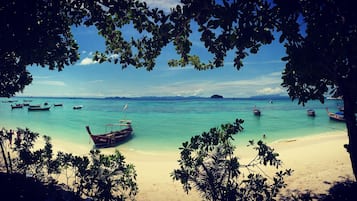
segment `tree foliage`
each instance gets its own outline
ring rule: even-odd
[[[73,200],[80,197],[106,201],[117,200],[134,200],[138,190],[136,179],[136,172],[134,166],[125,162],[125,158],[117,149],[114,154],[108,155],[101,154],[99,150],[91,150],[89,156],[75,156],[68,153],[58,152],[56,156],[54,155],[50,137],[43,136],[45,143],[44,147],[34,151],[34,143],[40,135],[28,129],[17,128],[17,135],[13,149],[16,157],[4,157],[7,161],[11,161],[14,166],[13,170],[11,174],[21,173],[24,177],[31,177],[46,184],[53,185],[57,184],[56,178],[63,174],[67,177],[67,185],[66,190],[71,188]],[[1,143],[8,140],[5,135],[0,135]],[[72,174],[71,179],[67,176]],[[67,172],[73,172],[70,174]]]
[[[158,56],[159,52],[152,51],[155,47],[150,41],[144,42],[146,47],[138,46],[145,48],[145,57],[139,55],[143,60],[133,60],[131,47],[141,40],[125,39],[120,31],[126,24],[133,24],[136,29],[141,33],[144,29],[148,29],[155,24],[150,22],[148,11],[146,4],[138,1],[126,0],[108,0],[104,1],[100,0],[89,1],[83,0],[55,0],[51,1],[43,0],[29,0],[25,1],[7,0],[0,1],[0,73],[0,96],[4,96],[9,97],[22,90],[32,82],[32,77],[27,68],[30,65],[35,65],[43,67],[47,67],[51,70],[56,70],[60,71],[66,66],[76,63],[79,60],[78,45],[74,38],[71,28],[75,26],[94,26],[98,29],[98,34],[103,36],[107,41],[107,50],[103,53],[97,53],[96,59],[101,55],[104,56],[99,61],[109,60],[113,59],[115,63],[119,61],[124,67],[128,65],[141,66],[147,66],[150,70],[154,65],[153,59]],[[106,56],[115,54],[119,57]],[[160,15],[162,11],[154,14]],[[149,15],[153,15],[153,10]],[[142,41],[146,41],[145,36]],[[142,54],[141,50],[138,54]]]
[[[86,196],[98,200],[108,201],[132,199],[133,200],[138,191],[138,188],[135,180],[136,178],[136,172],[133,165],[125,163],[124,157],[117,149],[114,154],[108,156],[101,154],[99,150],[90,150],[90,157],[73,157],[71,161],[75,170],[75,175],[76,177],[74,185],[76,189],[75,191],[81,196]]]
[[[287,88],[289,96],[293,99],[297,99],[303,104],[309,100],[319,100],[324,103],[324,95],[329,94],[335,97],[343,96],[344,106],[344,115],[350,143],[346,146],[350,156],[355,177],[357,177],[357,125],[355,113],[357,112],[357,48],[355,45],[357,41],[357,15],[354,8],[349,1],[325,0],[314,1],[302,0],[296,0],[289,2],[277,0],[275,2],[279,10],[278,24],[285,36],[291,36],[290,38],[286,37],[285,45],[287,56],[282,59],[287,62],[282,76],[283,80],[282,86]],[[305,26],[299,26],[299,20],[298,15],[303,20],[302,24]],[[291,29],[291,26],[299,28]]]
[[[77,20],[83,18],[83,12],[75,11],[75,3],[69,3],[72,1],[43,1],[31,0],[25,1],[5,0],[0,2],[0,29],[1,33],[0,38],[1,47],[0,48],[0,96],[12,96],[17,92],[23,90],[25,86],[31,83],[32,77],[26,68],[29,65],[38,65],[43,67],[48,66],[51,70],[55,69],[62,70],[65,65],[73,64],[79,59],[78,54],[78,46],[73,37],[71,30],[71,26],[80,24]]]
[[[182,144],[179,163],[180,169],[175,169],[171,176],[175,180],[180,181],[184,189],[187,193],[194,187],[201,193],[203,198],[207,200],[273,200],[285,185],[283,178],[291,174],[291,170],[278,171],[270,182],[263,172],[257,173],[258,165],[271,166],[279,168],[282,162],[278,159],[278,154],[270,147],[260,141],[255,145],[253,141],[250,141],[257,153],[256,157],[247,164],[241,164],[238,157],[234,153],[235,148],[232,143],[233,135],[239,132],[243,129],[241,125],[244,120],[237,120],[232,124],[224,124],[219,128],[211,128],[209,132],[204,132],[200,135],[192,137],[190,141],[187,141]]]
[[[174,29],[172,37],[178,53],[181,55],[181,60],[175,64],[186,65],[190,63],[198,70],[224,66],[224,59],[229,51],[235,51],[234,66],[239,70],[243,65],[242,61],[249,53],[256,54],[262,45],[271,43],[274,39],[273,35],[274,23],[272,13],[270,10],[270,2],[260,0],[248,1],[216,1],[212,0],[206,1],[186,0],[188,1],[182,1],[183,5],[175,8],[170,15],[170,19],[174,25]],[[198,23],[198,31],[200,34],[200,39],[204,44],[208,51],[214,55],[213,60],[205,64],[199,61],[196,56],[189,55],[191,43],[189,35],[192,31],[190,27],[192,21]],[[183,32],[188,34],[181,34]]]

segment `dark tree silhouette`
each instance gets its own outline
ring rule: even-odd
[[[286,40],[285,44],[287,56],[282,59],[287,62],[282,76],[283,80],[282,86],[287,88],[289,96],[293,99],[298,99],[300,103],[304,103],[310,100],[319,100],[324,103],[324,95],[329,94],[335,97],[342,96],[344,104],[344,114],[349,140],[349,144],[345,146],[350,155],[353,171],[356,178],[357,176],[357,135],[356,118],[355,114],[357,110],[357,48],[355,44],[357,43],[357,15],[354,8],[349,1],[327,0],[312,1],[304,0],[287,1],[277,0],[277,8],[280,8],[278,15],[279,26],[283,33],[281,40]],[[298,27],[299,21],[300,16],[303,21],[299,29],[290,27]]]

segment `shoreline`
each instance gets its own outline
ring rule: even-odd
[[[308,190],[316,194],[325,193],[332,186],[334,182],[343,180],[347,178],[354,180],[354,177],[349,156],[343,146],[344,144],[348,143],[347,131],[332,131],[315,135],[278,140],[267,144],[275,149],[283,163],[282,169],[294,169],[292,176],[286,178],[287,188],[283,190],[284,194],[290,194],[296,191],[301,192]],[[155,151],[151,152],[127,149],[121,149],[119,146],[118,150],[125,156],[125,163],[134,164],[137,174],[137,182],[139,190],[136,200],[140,201],[163,200],[170,200],[174,201],[185,200],[202,200],[198,193],[193,190],[187,195],[179,182],[174,182],[170,175],[173,170],[178,167],[179,152],[178,147],[176,152]],[[89,153],[90,149],[86,146],[56,139],[51,139],[54,153],[62,151],[78,155],[85,155]],[[243,146],[237,146],[235,152],[239,158],[241,164],[255,156],[255,152],[251,147]],[[45,145],[41,134],[35,145],[35,149],[41,148]],[[102,154],[110,154],[114,152],[115,148],[108,148],[100,150]],[[272,173],[278,171],[267,168],[268,175],[272,175]]]

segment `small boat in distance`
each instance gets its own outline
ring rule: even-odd
[[[74,111],[75,110],[82,109],[83,107],[83,105],[75,105],[77,106],[73,106]]]
[[[122,126],[125,128],[117,130],[116,130],[101,134],[92,134],[92,133],[89,126],[86,126],[86,129],[92,140],[95,146],[95,147],[100,148],[111,147],[115,146],[129,138],[132,134],[133,131],[130,120],[120,120],[119,124],[111,124],[105,125],[110,127],[117,126]]]
[[[315,110],[311,109],[308,109],[307,111],[307,115],[313,117],[317,116],[316,115]]]
[[[55,102],[54,107],[63,106],[63,104],[61,103],[56,103]]]
[[[32,106],[28,107],[28,111],[49,111],[50,110],[50,106],[45,107],[37,106],[33,106],[31,107]]]
[[[344,112],[338,111],[340,112],[333,113],[328,111],[328,108],[326,108],[326,110],[330,119],[336,121],[344,122],[345,120],[344,116]]]
[[[14,104],[16,105],[11,105],[11,108],[14,109],[18,109],[23,108],[23,104]]]
[[[261,114],[261,112],[258,108],[254,107],[253,112],[254,115],[256,116],[260,116]]]

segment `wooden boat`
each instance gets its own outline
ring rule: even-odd
[[[16,105],[11,105],[12,110],[13,109],[16,109],[23,108],[23,104],[14,104]]]
[[[307,115],[313,117],[315,117],[316,116],[315,111],[316,110],[310,109],[307,110]]]
[[[340,111],[335,113],[331,112],[328,111],[328,108],[326,108],[326,110],[330,119],[336,121],[344,122],[345,121],[344,114],[344,113]]]
[[[259,109],[255,108],[253,110],[253,114],[256,116],[260,116],[261,115],[261,111]]]
[[[77,106],[73,106],[74,111],[75,110],[82,109],[84,107],[81,105],[75,105]]]
[[[132,134],[133,130],[131,125],[131,121],[125,120],[121,120],[119,124],[110,124],[106,126],[115,126],[119,125],[120,126],[124,126],[125,128],[118,130],[112,131],[102,134],[92,134],[92,133],[89,126],[86,126],[86,129],[92,140],[97,148],[111,147],[119,144],[119,143],[124,141],[129,138]]]
[[[256,116],[260,116],[261,114],[261,112],[255,105],[253,109],[253,114]]]
[[[62,103],[58,103],[56,104],[55,102],[54,107],[63,106],[63,104]]]
[[[37,106],[33,107],[34,106],[30,107],[32,106],[28,107],[28,111],[49,111],[50,109],[50,107],[48,107],[50,106],[46,107]]]

